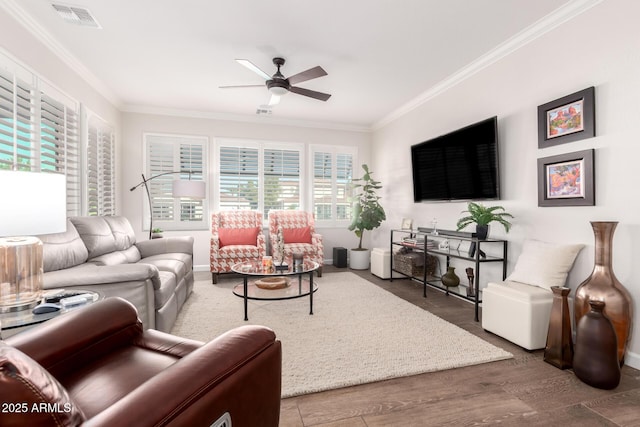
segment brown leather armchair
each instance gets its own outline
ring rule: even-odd
[[[281,382],[281,344],[269,328],[258,326],[243,326],[232,330],[205,344],[154,330],[143,330],[134,307],[122,298],[109,298],[85,308],[62,315],[28,331],[15,335],[0,343],[0,402],[4,405],[0,414],[0,424],[4,426],[22,425],[147,426],[209,426],[228,415],[233,426],[277,426],[279,421]]]

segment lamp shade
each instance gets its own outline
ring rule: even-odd
[[[64,175],[53,173],[44,173],[17,171],[0,171],[0,194],[2,207],[0,211],[0,236],[28,236],[64,232],[66,228],[66,181]]]
[[[199,199],[204,199],[206,196],[206,184],[204,181],[188,180],[174,180],[172,185],[172,193],[174,198],[186,197],[190,198]]]

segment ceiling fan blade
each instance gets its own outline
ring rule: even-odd
[[[287,79],[291,85],[293,85],[302,82],[320,77],[327,75],[327,73],[321,66],[317,66],[289,77]]]
[[[326,101],[332,96],[329,94],[323,93],[303,88],[298,87],[294,87],[292,86],[289,90],[294,93],[302,95],[316,99],[324,101]]]
[[[270,99],[268,105],[271,106],[279,104],[281,97],[281,96],[273,94],[272,94]]]
[[[267,80],[271,79],[272,77],[263,71],[250,61],[245,59],[236,59],[237,62]]]
[[[266,86],[263,84],[260,84],[256,85],[234,85],[224,86],[220,86],[218,87],[222,89],[237,88],[243,88],[260,87],[264,88]]]

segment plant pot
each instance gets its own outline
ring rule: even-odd
[[[370,262],[370,249],[351,249],[350,254],[349,265],[351,269],[358,270],[365,270],[369,268]]]

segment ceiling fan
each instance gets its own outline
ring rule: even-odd
[[[326,71],[322,67],[317,66],[286,78],[280,71],[280,67],[284,65],[285,59],[278,57],[272,59],[278,70],[273,76],[270,76],[250,61],[245,59],[236,59],[237,62],[260,76],[266,80],[265,84],[271,94],[271,98],[268,105],[275,105],[279,103],[280,97],[290,92],[309,97],[323,101],[327,101],[332,95],[294,86],[293,85],[299,83],[327,75]],[[220,86],[220,88],[233,88],[260,87],[264,85],[236,85],[234,86]]]

